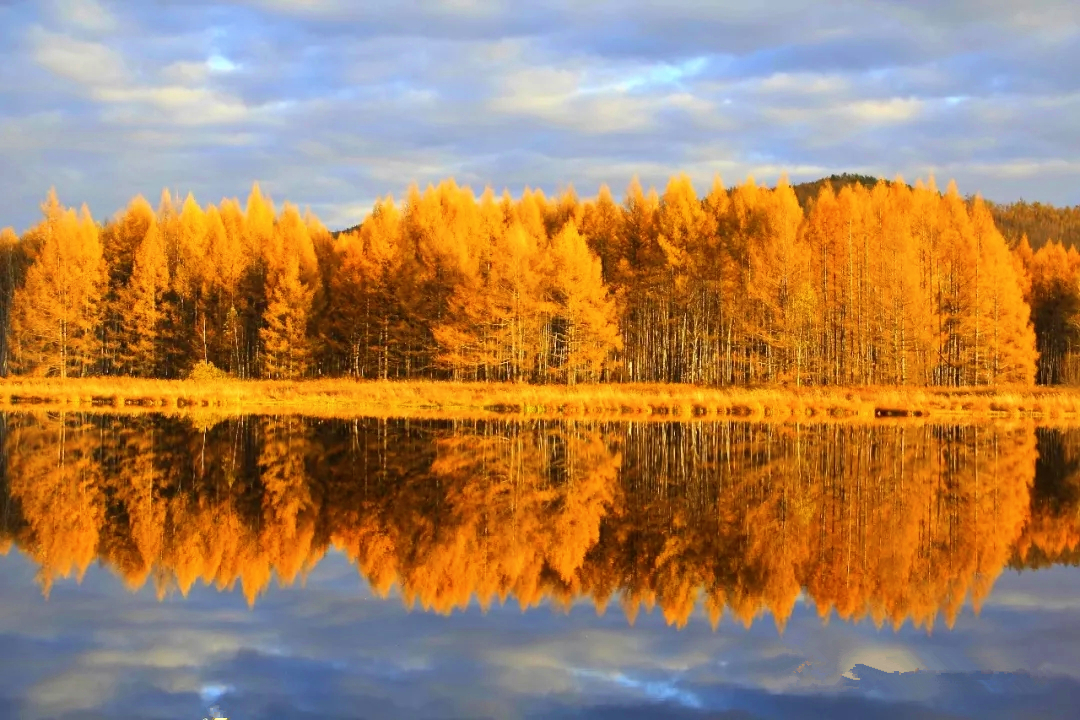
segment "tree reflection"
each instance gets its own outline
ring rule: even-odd
[[[939,618],[951,626],[967,599],[977,611],[1002,569],[1071,560],[1080,541],[1080,431],[1035,430],[1027,425],[978,426],[703,423],[420,422],[404,420],[320,420],[265,417],[196,421],[160,416],[115,416],[63,413],[8,415],[0,423],[5,458],[0,465],[0,552],[14,544],[39,566],[38,578],[46,595],[56,578],[80,577],[95,559],[113,569],[133,590],[152,582],[160,596],[187,592],[198,580],[225,590],[239,586],[251,604],[274,581],[288,586],[300,580],[333,547],[344,553],[380,595],[397,589],[406,604],[441,613],[513,599],[525,609],[546,601],[562,608],[584,596],[602,612],[616,599],[631,623],[642,609],[658,607],[669,624],[682,627],[699,608],[715,626],[725,612],[746,626],[767,612],[781,630],[802,594],[813,600],[821,616],[932,628]]]

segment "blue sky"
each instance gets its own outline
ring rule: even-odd
[[[170,597],[160,603],[149,586],[131,594],[106,568],[91,568],[82,584],[59,581],[46,601],[33,580],[36,568],[16,550],[0,560],[0,718],[201,718],[215,704],[224,716],[243,718],[536,718],[655,718],[759,720],[798,716],[843,719],[1073,717],[1080,698],[1080,574],[1072,567],[1025,573],[1004,572],[978,618],[967,607],[952,630],[877,629],[871,624],[822,623],[814,607],[799,603],[782,636],[767,617],[747,629],[727,619],[713,632],[702,615],[680,630],[665,625],[661,613],[641,614],[632,628],[616,607],[599,618],[590,603],[578,603],[566,614],[544,606],[523,613],[513,601],[482,614],[476,606],[448,617],[405,609],[398,597],[376,598],[343,555],[333,551],[313,570],[304,587],[272,588],[249,610],[242,594],[196,585],[188,598]]]
[[[1022,197],[1069,205],[1080,202],[1080,2],[994,0],[719,3],[684,0],[607,2],[534,0],[527,3],[444,0],[371,3],[348,0],[249,0],[229,4],[206,1],[0,0],[0,223],[22,230],[36,220],[38,204],[52,184],[67,204],[88,202],[97,217],[108,217],[139,192],[154,198],[165,186],[207,202],[244,194],[256,179],[276,198],[310,206],[333,228],[359,222],[377,196],[451,176],[476,187],[558,189],[571,182],[585,196],[607,181],[620,194],[634,172],[655,185],[683,169],[704,189],[716,172],[731,184],[750,174],[770,183],[784,170],[796,181],[842,171],[958,180],[961,190],[1004,201]]]

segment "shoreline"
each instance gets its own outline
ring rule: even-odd
[[[854,422],[1023,419],[1080,425],[1080,389],[1033,386],[942,388],[874,386],[852,387],[796,387],[718,388],[673,384],[535,385],[511,383],[481,383],[448,381],[320,379],[293,381],[241,380],[202,381],[123,378],[87,378],[67,379],[17,377],[0,379],[0,412],[67,411],[106,413],[227,414],[289,414],[332,417],[388,417],[698,421],[703,420],[760,420],[774,422]]]

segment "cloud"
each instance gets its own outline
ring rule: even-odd
[[[239,100],[206,88],[175,85],[157,87],[103,88],[95,91],[94,97],[102,102],[129,106],[121,110],[107,112],[106,117],[112,121],[133,124],[140,124],[155,120],[168,124],[185,125],[235,123],[249,117],[249,109]]]
[[[34,47],[33,56],[36,62],[54,74],[86,88],[107,86],[125,82],[128,78],[121,55],[103,44],[81,40],[35,27],[29,31],[30,40]]]
[[[17,658],[0,677],[0,696],[15,717],[204,717],[211,703],[233,717],[353,718],[360,707],[368,718],[538,717],[579,718],[651,717],[768,719],[796,716],[914,718],[1010,718],[1024,713],[1049,718],[1072,718],[1080,693],[1076,605],[1065,601],[1080,592],[1080,578],[1071,567],[1003,576],[979,619],[965,612],[953,630],[931,634],[911,628],[879,631],[871,624],[821,623],[813,606],[798,605],[782,637],[766,622],[747,630],[728,622],[713,633],[699,612],[684,631],[668,627],[659,613],[643,614],[632,628],[617,612],[598,617],[592,607],[574,606],[568,613],[497,606],[482,614],[476,607],[450,617],[405,611],[399,597],[376,599],[341,554],[333,552],[313,571],[304,588],[273,588],[250,611],[242,595],[197,585],[187,597],[158,602],[151,587],[132,594],[105,568],[91,568],[81,586],[69,581],[58,582],[48,603],[40,598],[32,564],[17,552],[0,558],[0,659]]]
[[[994,199],[1034,198],[1059,203],[1080,203],[1079,75],[1070,69],[1080,61],[1080,12],[1066,2],[874,2],[854,0],[826,4],[787,0],[768,4],[541,1],[534,3],[411,0],[394,6],[371,2],[264,0],[140,4],[89,0],[0,3],[0,40],[8,49],[0,75],[0,158],[11,171],[0,176],[0,223],[26,228],[50,184],[72,203],[87,200],[99,216],[108,216],[136,192],[155,196],[163,186],[193,190],[205,201],[245,193],[253,180],[302,205],[309,205],[336,226],[358,222],[372,198],[450,175],[471,183],[519,192],[526,184],[550,191],[572,182],[586,196],[602,181],[621,189],[635,172],[647,183],[662,184],[669,173],[684,169],[703,188],[717,171],[733,182],[752,172],[767,183],[786,170],[795,181],[844,170],[913,178],[935,172]]]
[[[97,0],[51,0],[49,4],[52,18],[60,24],[69,26],[81,30],[97,33],[107,33],[116,30],[118,26],[118,22],[115,16]]]

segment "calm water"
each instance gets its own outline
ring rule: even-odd
[[[1080,431],[1037,430],[1025,425],[938,427],[921,425],[593,424],[327,420],[257,417],[238,419],[30,414],[0,417],[0,718],[204,718],[488,717],[623,718],[1074,717],[1080,697]]]

